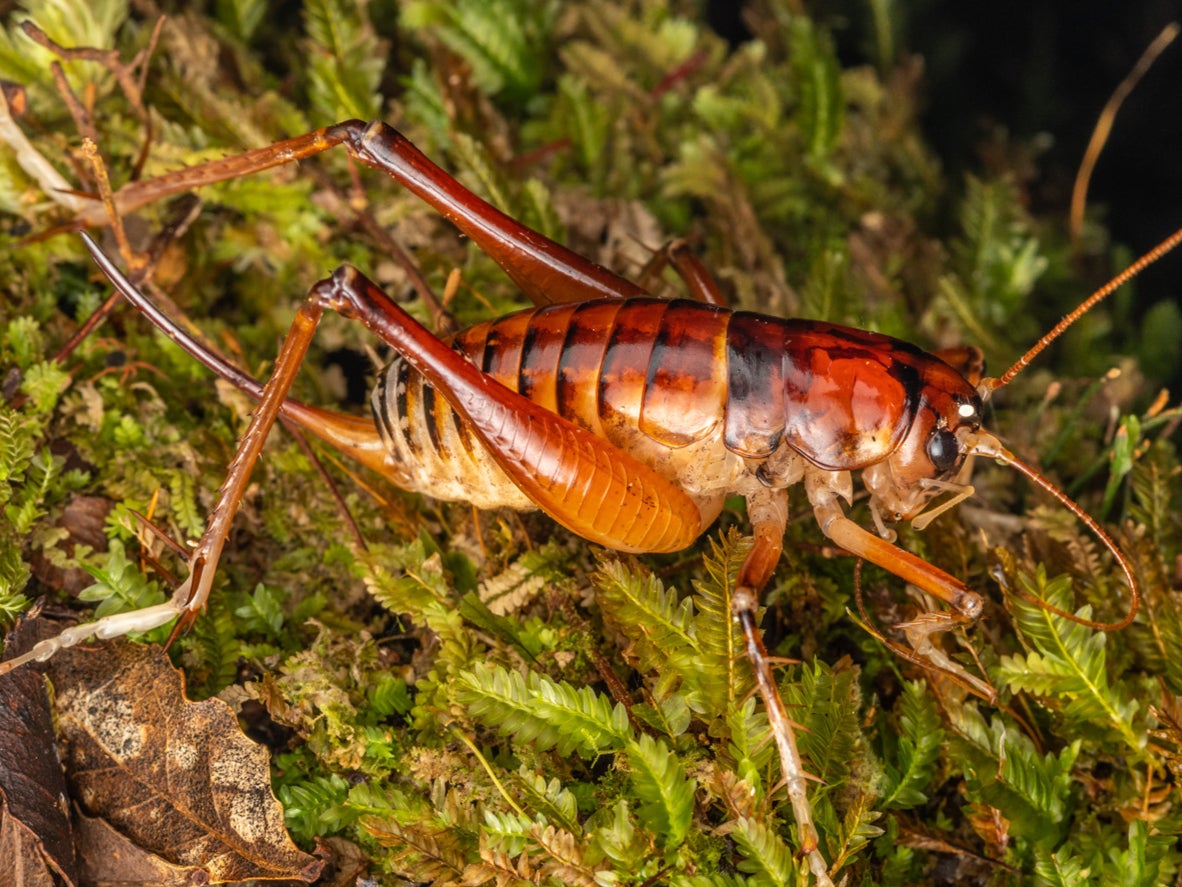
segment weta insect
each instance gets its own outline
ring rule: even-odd
[[[359,271],[345,266],[314,286],[300,310],[265,386],[195,344],[131,284],[87,236],[87,246],[108,278],[158,326],[206,365],[261,401],[233,461],[219,503],[191,557],[190,574],[166,604],[81,625],[0,666],[0,673],[93,635],[111,637],[179,620],[179,631],[203,608],[233,515],[268,430],[281,414],[405,488],[485,507],[539,508],[576,534],[610,548],[632,552],[680,551],[708,529],[730,493],[746,497],[755,541],[739,572],[733,598],[813,871],[823,877],[791,726],[772,679],[755,617],[758,596],[780,560],[789,488],[801,482],[822,532],[840,546],[947,602],[952,611],[913,631],[913,642],[927,662],[964,674],[927,641],[932,633],[977,618],[983,600],[957,579],[896,545],[887,522],[911,520],[917,527],[974,492],[958,478],[969,456],[984,456],[1012,465],[1077,515],[1112,551],[1129,581],[1129,613],[1115,623],[1086,623],[1104,629],[1127,626],[1136,615],[1138,594],[1131,566],[1107,534],[1062,493],[981,428],[983,403],[1077,316],[1182,238],[1180,231],[1095,295],[998,379],[980,379],[959,353],[931,354],[888,336],[818,322],[772,318],[728,309],[709,275],[683,250],[669,253],[696,300],[664,301],[516,222],[472,194],[386,124],[349,121],[259,150],[128,186],[114,196],[118,213],[203,184],[268,168],[343,144],[357,159],[388,174],[448,218],[496,260],[538,307],[475,326],[444,343],[424,329]],[[356,318],[398,352],[374,391],[372,421],[332,413],[286,399],[294,374],[325,308]],[[878,535],[851,521],[841,506],[853,498],[853,471],[861,471]],[[932,508],[932,499],[948,491],[952,499]]]

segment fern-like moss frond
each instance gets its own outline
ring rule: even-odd
[[[667,849],[675,848],[684,841],[689,829],[693,812],[695,783],[686,777],[684,767],[663,742],[643,734],[638,741],[629,741],[625,749],[633,777],[633,787],[641,803],[639,813],[645,825],[652,829]]]
[[[1126,685],[1109,679],[1106,653],[1107,637],[1104,633],[1061,617],[1025,598],[1013,597],[1010,603],[1019,629],[1034,649],[1029,653],[1003,657],[999,666],[1000,675],[1012,689],[1029,691],[1054,704],[1084,735],[1090,735],[1099,724],[1115,732],[1135,755],[1144,752],[1145,732],[1135,719],[1141,706]],[[1019,574],[1019,581],[1028,593],[1063,610],[1071,606],[1072,583],[1069,576],[1061,576],[1049,581],[1041,566],[1035,575]],[[1090,608],[1085,607],[1077,615],[1089,619]]]
[[[902,695],[897,706],[899,733],[892,757],[898,761],[898,766],[885,762],[882,806],[886,809],[893,807],[907,809],[923,803],[927,800],[926,788],[934,775],[935,765],[945,740],[937,708],[924,685],[917,682],[908,682],[904,686]]]
[[[563,756],[575,752],[587,759],[619,748],[631,738],[631,730],[623,706],[613,706],[607,698],[586,687],[577,689],[532,672],[525,676],[498,666],[480,664],[459,676],[459,699],[467,705],[470,715],[518,741],[533,744],[539,751],[554,748]]]
[[[737,819],[732,835],[744,858],[739,864],[739,870],[752,875],[751,884],[763,887],[795,887],[803,882],[802,873],[795,860],[792,851],[774,831],[758,820],[750,818]]]

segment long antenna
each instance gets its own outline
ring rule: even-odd
[[[1139,258],[1094,293],[1078,307],[1066,316],[1049,332],[998,378],[987,378],[982,380],[978,387],[978,394],[986,400],[993,391],[1007,384],[1043,350],[1077,320],[1098,303],[1156,261],[1182,243],[1182,228],[1180,228]]]
[[[1121,630],[1133,623],[1139,610],[1141,594],[1132,563],[1103,528],[1075,502],[1036,470],[1019,459],[1002,446],[992,435],[977,433],[969,436],[965,450],[968,454],[985,456],[999,461],[1013,468],[1053,497],[1079,520],[1103,543],[1119,564],[1125,576],[1130,592],[1130,604],[1125,616],[1114,622],[1103,622],[1090,620],[1023,593],[1019,594],[1038,606],[1073,622],[1101,631]]]

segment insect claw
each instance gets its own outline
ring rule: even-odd
[[[46,661],[61,650],[71,647],[93,636],[104,640],[133,633],[149,631],[175,619],[180,611],[176,607],[176,596],[163,604],[123,613],[114,614],[89,623],[73,626],[53,637],[39,642],[24,654],[0,663],[0,676],[26,663]]]
[[[206,554],[199,553],[192,556],[190,563],[190,574],[174,593],[170,602],[175,608],[179,616],[164,645],[165,649],[169,649],[175,641],[192,627],[199,615],[209,594],[208,582],[202,582],[209,562]]]
[[[195,622],[199,614],[199,610],[187,610],[182,613],[173,626],[164,645],[166,650],[171,648],[172,644],[188,631]]]
[[[927,613],[914,620],[896,625],[897,629],[902,630],[919,660],[945,673],[968,686],[971,690],[991,704],[997,700],[997,692],[990,684],[971,674],[962,666],[955,662],[933,643],[932,636],[949,631],[956,627],[962,620],[955,614]]]

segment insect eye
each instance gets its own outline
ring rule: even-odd
[[[927,446],[927,454],[932,463],[939,472],[944,473],[950,471],[955,467],[960,455],[956,437],[949,429],[937,429],[930,435]]]

